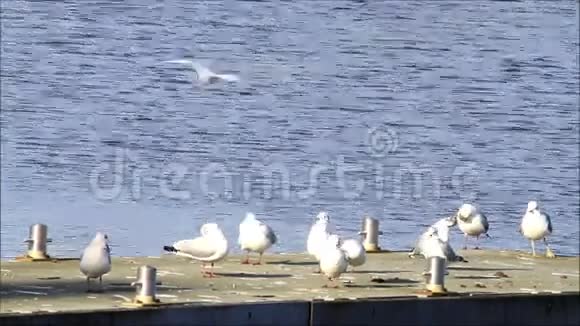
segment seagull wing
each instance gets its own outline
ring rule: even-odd
[[[480,213],[480,218],[484,228],[486,234],[488,232],[489,228],[489,223],[486,216],[482,213]]]
[[[111,255],[111,250],[108,244],[106,244],[104,249],[105,253],[106,256],[109,264],[111,264],[111,258],[110,253]]]
[[[553,230],[550,216],[546,213],[540,213],[544,215],[548,223],[548,230],[551,234],[553,231]]]
[[[176,254],[187,257],[200,260],[211,257],[216,251],[216,249],[212,243],[206,238],[202,237],[199,237],[194,239],[188,240],[180,240],[173,244],[173,247],[177,250]]]
[[[180,59],[176,60],[172,60],[166,61],[164,62],[171,63],[175,63],[186,64],[190,66],[194,71],[197,76],[197,79],[205,79],[209,78],[215,74],[209,70],[209,69],[197,62],[185,59]]]
[[[203,80],[209,79],[216,76],[216,74],[214,73],[208,68],[204,66],[198,62],[191,62],[191,64],[193,68],[198,76],[198,79]]]
[[[276,244],[277,240],[277,236],[276,235],[272,228],[265,224],[264,223],[262,227],[265,233],[266,237],[271,244]]]
[[[239,81],[240,79],[237,75],[229,74],[217,74],[216,77],[217,77],[224,80],[229,81]]]

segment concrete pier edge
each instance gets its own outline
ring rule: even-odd
[[[161,306],[130,309],[115,309],[92,311],[80,311],[51,313],[15,314],[9,313],[0,315],[0,325],[57,325],[80,324],[84,326],[109,325],[299,325],[311,326],[324,325],[488,325],[578,325],[580,321],[580,296],[578,291],[558,294],[491,294],[428,298],[404,297],[375,298],[351,300],[319,300],[228,304],[169,304]]]

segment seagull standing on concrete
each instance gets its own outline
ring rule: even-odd
[[[328,278],[329,282],[325,287],[338,287],[338,285],[330,286],[342,273],[346,272],[349,263],[348,262],[346,253],[341,248],[340,238],[335,234],[330,234],[327,238],[321,248],[319,266],[322,273]]]
[[[342,241],[341,249],[346,253],[348,264],[353,267],[353,271],[355,266],[359,266],[363,265],[366,261],[366,253],[365,249],[360,240],[356,239],[349,239]]]
[[[319,262],[320,260],[320,251],[324,248],[326,240],[330,234],[331,227],[330,224],[330,218],[327,212],[322,211],[318,214],[315,222],[311,227],[307,241],[307,252],[315,257],[316,261]]]
[[[543,239],[546,247],[546,256],[553,259],[555,256],[548,244],[546,237],[553,232],[550,216],[547,214],[540,211],[538,203],[535,201],[529,201],[526,212],[521,221],[520,232],[528,239],[530,239],[532,250],[532,255],[536,257],[535,246],[534,242],[537,240]]]
[[[422,256],[426,259],[433,257],[440,257],[445,259],[450,262],[465,261],[463,257],[456,254],[449,243],[449,228],[456,224],[456,217],[454,216],[441,219],[428,228],[419,238],[416,245],[409,254],[409,257],[414,258],[417,256]]]
[[[242,264],[249,264],[249,256],[250,252],[257,252],[260,256],[259,261],[254,265],[261,264],[263,253],[277,242],[277,238],[273,230],[266,224],[256,219],[255,215],[252,213],[247,213],[245,218],[239,226],[239,237],[238,242],[241,248],[241,250],[246,251],[246,258],[242,262]]]
[[[98,278],[100,287],[102,288],[102,276],[110,272],[112,266],[110,254],[110,248],[108,244],[108,236],[102,232],[97,232],[94,238],[84,250],[80,258],[80,271],[86,276],[87,282],[87,291],[90,291],[90,278]]]
[[[176,60],[164,61],[170,63],[176,63],[187,64],[193,69],[196,80],[203,84],[213,84],[220,81],[236,82],[240,80],[238,76],[231,74],[217,74],[212,71],[208,68],[197,62],[189,60],[181,59],[183,60]]]
[[[176,242],[171,246],[164,246],[164,250],[176,254],[176,255],[186,257],[202,262],[202,267],[201,272],[204,277],[215,277],[213,271],[214,263],[221,261],[228,255],[228,242],[223,232],[216,223],[206,223],[200,227],[201,236],[190,240],[181,240]],[[211,269],[208,273],[205,269],[206,262],[211,264]]]
[[[479,249],[477,245],[480,236],[483,235],[489,236],[487,233],[489,229],[489,224],[485,215],[477,210],[475,206],[467,203],[464,203],[458,211],[456,216],[459,229],[464,233],[464,248],[462,249],[467,249],[467,241],[469,236],[476,237],[477,240],[475,249]]]

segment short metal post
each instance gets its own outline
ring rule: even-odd
[[[445,293],[447,292],[444,286],[444,280],[446,272],[446,261],[444,258],[436,256],[429,258],[429,270],[428,279],[427,283],[426,288],[433,293]]]
[[[426,276],[427,276],[427,282],[429,279],[429,275],[431,275],[431,272],[432,260],[428,258],[426,260],[426,268],[424,272],[422,274]],[[448,263],[447,259],[445,262],[445,271],[444,275],[449,275],[449,273],[447,269]]]
[[[46,259],[50,258],[47,252],[47,243],[52,241],[47,238],[47,226],[43,224],[35,224],[30,226],[28,239],[25,240],[25,243],[28,243],[28,248],[26,256],[33,259]]]
[[[358,233],[364,236],[363,243],[364,248],[368,252],[377,251],[381,250],[378,244],[378,236],[383,234],[379,229],[379,221],[370,217],[365,217],[363,220],[363,224],[362,231]]]
[[[160,301],[156,298],[156,268],[152,267],[148,265],[143,266],[139,267],[137,275],[137,281],[132,283],[131,282],[131,286],[136,286],[136,296],[134,300],[136,303],[147,304],[152,304]]]

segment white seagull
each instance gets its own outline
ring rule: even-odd
[[[417,256],[422,256],[426,259],[433,257],[440,257],[445,259],[450,262],[460,261],[465,262],[465,259],[461,256],[457,255],[450,245],[449,238],[449,228],[456,224],[456,220],[455,216],[451,216],[439,220],[427,229],[419,238],[415,246],[409,254],[409,257],[413,258]]]
[[[546,237],[553,232],[550,216],[547,214],[540,211],[538,203],[535,201],[529,201],[526,212],[521,221],[520,232],[528,239],[530,239],[532,250],[532,255],[536,257],[535,246],[534,242],[537,240],[543,239],[546,247],[546,256],[553,259],[555,256],[548,244]]]
[[[236,82],[240,80],[237,75],[229,74],[217,74],[212,71],[198,62],[193,61],[184,59],[179,60],[170,60],[164,62],[171,63],[178,63],[190,65],[194,72],[195,79],[204,84],[212,84],[221,81]]]
[[[90,291],[90,278],[99,278],[99,284],[102,289],[102,276],[110,272],[112,266],[110,254],[110,248],[108,244],[108,236],[102,232],[97,232],[94,238],[84,250],[80,258],[80,271],[86,276],[87,284],[87,291]]]
[[[331,229],[330,222],[330,218],[327,212],[322,211],[318,214],[315,222],[312,226],[309,233],[307,241],[307,252],[315,257],[316,261],[319,262],[320,260],[320,251],[324,248],[326,240],[330,234]]]
[[[363,245],[361,241],[357,239],[349,239],[342,241],[341,249],[346,253],[348,264],[353,267],[353,271],[355,266],[359,266],[363,265],[366,261],[366,252]]]
[[[348,262],[346,254],[340,247],[341,246],[339,237],[335,234],[330,234],[324,242],[321,248],[320,259],[319,263],[320,271],[329,279],[329,283],[323,287],[338,287],[338,285],[331,286],[331,283],[339,277],[342,273],[346,272],[349,263]]]
[[[261,264],[263,253],[277,242],[277,238],[273,230],[266,224],[256,219],[256,217],[253,213],[249,212],[239,226],[239,237],[238,242],[241,248],[241,250],[246,251],[246,258],[242,262],[242,264],[249,264],[249,256],[250,252],[255,252],[259,253],[260,257],[258,262],[253,264]]]
[[[481,235],[485,235],[488,237],[489,224],[485,215],[479,211],[476,207],[468,203],[464,203],[458,211],[456,216],[459,229],[464,233],[464,248],[462,249],[467,249],[467,241],[469,236],[476,237],[477,240],[475,249],[479,249],[477,243]]]
[[[223,232],[216,223],[206,223],[200,227],[201,236],[194,239],[177,241],[171,246],[164,246],[164,250],[176,254],[176,255],[186,257],[202,262],[202,268],[201,272],[204,277],[215,277],[213,270],[214,263],[221,261],[228,255],[228,242]],[[210,263],[212,268],[210,272],[205,271],[205,263]]]

